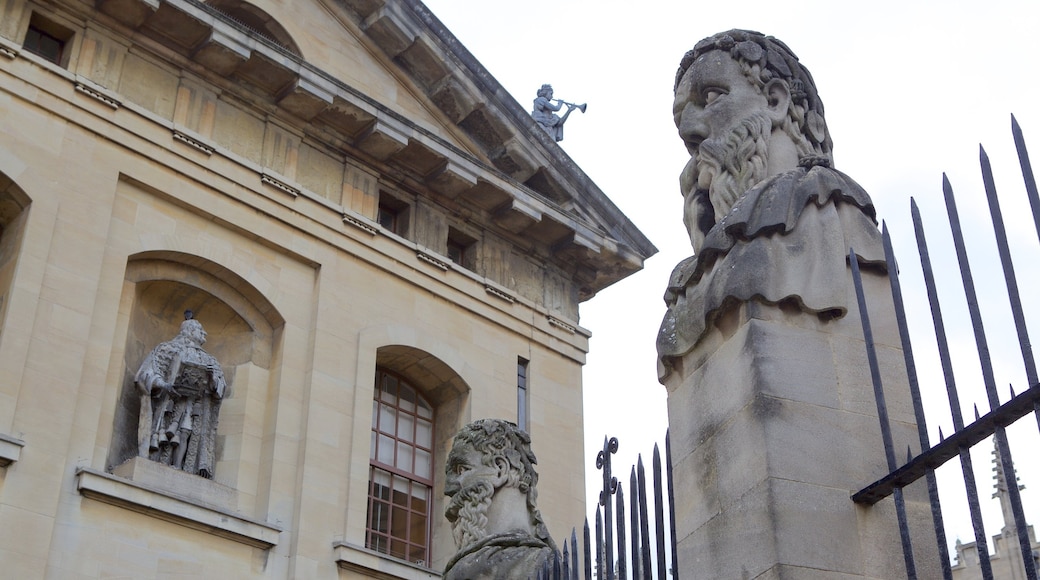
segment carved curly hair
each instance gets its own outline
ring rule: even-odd
[[[804,141],[800,153],[804,156],[813,154],[830,158],[833,145],[824,117],[824,107],[811,74],[800,62],[797,56],[782,41],[755,31],[735,29],[713,35],[699,42],[683,56],[676,74],[673,91],[677,89],[682,78],[698,57],[714,50],[725,51],[739,63],[750,82],[761,89],[774,78],[787,82],[791,97],[788,114],[790,126],[784,128],[794,137]]]
[[[480,419],[463,427],[454,439],[454,446],[468,444],[481,454],[483,464],[494,467],[496,458],[504,458],[508,463],[510,469],[507,478],[507,485],[515,486],[527,496],[527,505],[530,521],[535,530],[535,535],[554,549],[555,545],[536,505],[538,475],[534,467],[537,461],[531,447],[531,440],[529,435],[512,422],[498,419]]]

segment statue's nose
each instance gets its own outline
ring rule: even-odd
[[[689,104],[682,111],[678,128],[680,136],[686,144],[692,155],[700,143],[708,137],[709,133],[703,109]]]

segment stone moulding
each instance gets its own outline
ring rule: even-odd
[[[19,439],[0,433],[0,467],[6,467],[20,459],[20,452],[26,443]]]
[[[428,253],[419,250],[416,255],[419,260],[425,262],[445,271],[451,269],[450,264]]]
[[[577,333],[577,328],[557,318],[550,315],[551,316],[547,316],[548,323],[552,326],[556,327],[569,333],[573,334]]]
[[[75,90],[84,94],[96,100],[113,109],[117,109],[121,106],[121,102],[116,98],[109,96],[81,81],[75,81],[74,86]]]
[[[379,233],[379,228],[364,222],[361,219],[348,214],[343,214],[342,219],[344,223],[352,226],[374,236]]]
[[[485,291],[490,295],[512,304],[517,302],[516,298],[504,291],[494,287],[488,284],[485,284]]]
[[[9,41],[5,38],[0,37],[0,56],[7,58],[18,58],[18,53],[21,52],[21,47]]]
[[[300,190],[275,177],[268,172],[265,171],[261,173],[261,182],[267,184],[288,194],[295,198],[300,195]]]
[[[343,570],[360,573],[365,577],[383,580],[396,580],[400,578],[412,578],[422,580],[433,580],[441,578],[441,574],[427,568],[377,552],[354,545],[347,542],[339,541],[333,543],[334,554],[337,565]]]
[[[180,496],[91,468],[78,468],[76,474],[76,485],[80,493],[86,497],[208,533],[260,549],[269,549],[277,545],[281,529],[268,523],[247,518],[229,511],[205,505],[196,500]]]
[[[174,129],[172,135],[174,139],[208,155],[212,155],[215,151],[214,147],[210,146],[195,138],[188,135],[181,131]]]

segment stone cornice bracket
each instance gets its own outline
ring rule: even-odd
[[[140,26],[158,10],[160,5],[160,0],[96,0],[95,7],[103,13],[114,18],[125,25],[135,29]]]
[[[0,467],[7,467],[20,459],[20,451],[26,445],[23,440],[0,433]]]
[[[413,19],[409,18],[401,11],[399,2],[388,5],[384,4],[369,14],[360,25],[362,29],[389,57],[396,57],[410,47],[420,35],[420,28]]]

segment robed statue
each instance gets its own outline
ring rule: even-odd
[[[202,348],[207,336],[200,322],[192,318],[192,313],[188,311],[176,337],[155,347],[143,362],[134,379],[141,398],[141,407],[139,429],[139,455],[184,471],[207,478],[213,478],[215,462],[215,450],[219,408],[228,387],[219,362]]]

